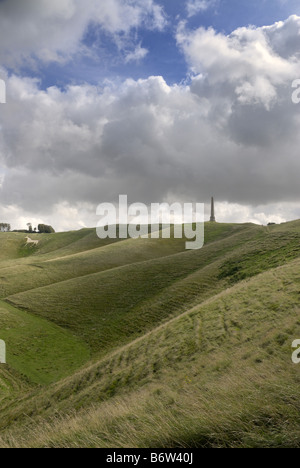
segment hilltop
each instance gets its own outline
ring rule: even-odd
[[[6,340],[8,366],[0,366],[0,446],[63,447],[67,446],[142,447],[300,446],[298,388],[298,368],[291,362],[291,342],[300,337],[299,300],[300,220],[278,226],[263,227],[251,224],[229,224],[207,223],[205,227],[205,246],[199,251],[185,251],[185,239],[155,239],[99,240],[94,229],[54,234],[33,234],[31,238],[39,240],[38,247],[25,247],[23,233],[0,233],[1,250],[0,255],[0,339]]]

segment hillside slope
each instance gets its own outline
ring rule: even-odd
[[[86,265],[93,265],[88,252],[86,263],[80,254],[81,263],[77,263],[78,256],[72,257],[76,268],[72,271],[79,276],[68,280],[60,281],[44,287],[32,288],[28,291],[10,296],[6,299],[13,305],[35,314],[71,331],[90,346],[92,353],[103,353],[128,342],[150,330],[159,323],[179,314],[196,304],[238,281],[280,265],[300,255],[300,232],[275,232],[263,231],[261,227],[245,225],[243,229],[219,240],[209,243],[202,250],[176,252],[172,254],[155,258],[161,242],[163,246],[167,241],[130,240],[97,250],[94,257],[94,264],[101,272],[87,273]],[[128,264],[102,270],[107,247],[113,260],[114,256],[120,264],[125,257]],[[57,273],[57,261],[41,265],[48,274],[54,262]],[[151,252],[154,258],[145,260],[139,252],[143,250],[147,256]],[[65,274],[69,270],[63,259],[62,270]],[[68,256],[67,263],[73,265]],[[136,262],[138,254],[140,261]],[[128,263],[131,257],[133,263]]]
[[[184,240],[129,240],[109,244],[96,239],[92,229],[40,238],[39,249],[29,251],[19,235],[8,234],[11,259],[5,253],[0,259],[1,271],[0,338],[7,341],[9,367],[0,367],[0,387],[3,392],[0,402],[0,446],[101,446],[105,447],[152,446],[299,446],[299,406],[294,397],[298,383],[297,367],[291,363],[291,342],[300,337],[299,301],[300,221],[278,226],[232,225],[206,224],[206,244],[200,251],[185,251]]]
[[[162,447],[183,446],[300,446],[300,407],[297,390],[300,378],[297,367],[291,361],[291,342],[300,335],[299,304],[300,259],[237,285],[185,313],[62,382],[51,387],[42,395],[37,392],[24,402],[3,411],[2,423],[8,424],[6,414],[14,418],[14,426],[5,440],[10,445],[17,437],[25,447],[29,439],[35,446],[93,446],[136,447],[158,446]],[[31,408],[30,439],[15,422],[21,421]],[[74,417],[70,415],[74,408],[86,408]],[[61,420],[52,421],[53,410],[61,415]]]

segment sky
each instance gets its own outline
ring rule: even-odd
[[[217,221],[224,222],[278,223],[300,218],[299,172],[300,106],[292,102],[292,83],[300,77],[300,4],[296,0],[79,0],[0,0],[0,78],[6,82],[7,104],[0,104],[0,218],[15,228],[26,228],[27,222],[51,224],[56,230],[78,229],[97,225],[96,207],[101,203],[117,203],[119,195],[126,194],[130,203],[196,202],[205,204],[208,217],[210,196],[215,196]]]

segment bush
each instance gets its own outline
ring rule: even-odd
[[[39,233],[55,233],[55,231],[52,226],[48,225],[40,224],[38,226]]]

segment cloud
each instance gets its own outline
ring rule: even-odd
[[[36,58],[46,63],[54,61],[62,62],[66,60],[76,53],[85,52],[82,41],[88,27],[92,25],[99,27],[117,40],[119,45],[122,36],[129,34],[131,30],[142,26],[149,29],[161,30],[165,27],[166,21],[163,8],[151,0],[84,0],[26,0],[1,0],[0,5],[0,64],[13,67]]]
[[[245,103],[260,103],[268,107],[277,96],[276,87],[285,84],[293,77],[297,76],[299,69],[299,61],[295,52],[295,43],[300,41],[300,17],[293,17],[288,19],[286,23],[278,23],[274,26],[275,30],[266,27],[258,28],[251,27],[238,29],[228,36],[221,33],[217,33],[211,28],[207,29],[201,28],[195,31],[189,31],[185,29],[185,24],[181,23],[178,29],[177,40],[182,49],[193,72],[205,74],[210,85],[215,87],[226,85],[230,87],[233,94],[231,98],[235,97]],[[289,36],[291,28],[293,32],[293,42]]]
[[[135,50],[126,54],[125,61],[126,63],[135,62],[139,61],[145,58],[149,52],[147,49],[142,47],[140,43],[135,49]]]
[[[280,224],[290,220],[299,219],[300,217],[300,213],[299,204],[293,203],[280,203],[254,206],[248,205],[241,205],[237,203],[219,202],[215,204],[215,209],[218,222],[227,222],[230,218],[230,222],[241,223],[251,223],[263,225],[267,225],[269,223],[273,223]],[[207,220],[209,216],[208,207],[207,207]]]
[[[218,0],[188,0],[186,5],[187,13],[189,18],[198,14],[198,13],[203,12],[216,5],[217,1]]]
[[[13,224],[29,218],[51,223],[60,228],[77,227],[94,223],[96,206],[102,202],[116,202],[120,194],[128,194],[130,202],[196,201],[204,202],[214,195],[217,202],[218,220],[267,222],[278,221],[300,217],[299,205],[300,139],[299,129],[300,108],[292,103],[292,82],[300,76],[300,60],[295,43],[300,40],[300,18],[292,17],[284,22],[261,28],[241,28],[226,36],[211,29],[188,30],[183,24],[178,30],[177,39],[193,74],[190,84],[169,85],[159,76],[136,80],[129,79],[122,83],[110,81],[99,87],[89,85],[69,86],[64,90],[52,87],[42,91],[38,81],[17,75],[7,76],[7,104],[0,107],[0,163],[2,178],[0,212]],[[9,206],[14,220],[9,219]]]

